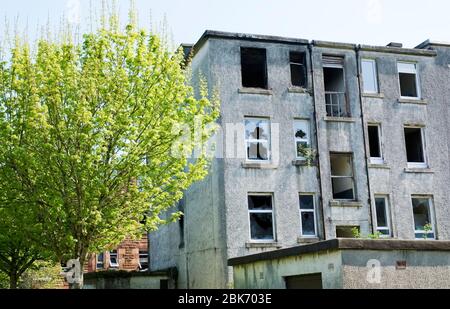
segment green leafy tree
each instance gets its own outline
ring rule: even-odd
[[[214,124],[218,116],[218,102],[215,96],[209,94],[204,83],[194,89],[186,70],[182,51],[171,52],[157,35],[139,29],[132,23],[122,30],[116,16],[112,16],[109,23],[95,32],[84,35],[79,45],[68,38],[56,43],[46,39],[40,40],[33,55],[29,52],[28,44],[18,41],[11,51],[9,60],[3,62],[0,68],[0,145],[9,145],[2,150],[0,193],[5,189],[3,205],[19,204],[37,216],[34,226],[40,230],[39,238],[58,260],[77,259],[83,267],[90,252],[100,252],[123,241],[127,237],[141,237],[144,231],[154,230],[166,222],[158,217],[182,198],[183,191],[207,175],[209,162],[205,146],[214,131]],[[83,285],[75,283],[71,288],[78,288]],[[175,212],[174,219],[181,215]],[[10,190],[9,183],[15,187]]]

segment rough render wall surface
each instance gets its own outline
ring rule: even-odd
[[[446,289],[450,288],[450,277],[449,252],[429,252],[407,251],[392,251],[388,252],[384,251],[343,251],[342,256],[343,266],[342,270],[343,280],[343,288],[348,289]],[[367,280],[369,273],[369,279],[373,278],[368,270],[367,263],[372,259],[378,260],[381,264],[379,281]],[[406,269],[397,269],[396,266],[397,261],[406,261]]]

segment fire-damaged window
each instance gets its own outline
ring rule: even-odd
[[[354,180],[353,163],[353,159],[352,154],[333,153],[330,155],[331,161],[331,168],[333,196],[334,200],[355,200],[355,187]]]
[[[252,241],[275,241],[274,224],[273,203],[273,199],[272,195],[253,194],[248,196],[249,215],[250,221],[250,236]]]
[[[398,62],[399,82],[400,83],[401,97],[419,99],[421,95],[420,90],[419,79],[417,73],[417,65],[414,63]]]
[[[290,62],[291,76],[291,80],[292,86],[306,88],[307,86],[307,81],[306,58],[306,54],[303,52],[290,52]]]
[[[245,128],[246,132],[245,138],[247,153],[247,159],[250,161],[266,161],[270,160],[270,123],[269,119],[259,118],[245,118]]]
[[[408,167],[413,168],[426,168],[427,166],[425,152],[424,136],[424,132],[423,128],[413,127],[405,127],[404,132],[405,130],[405,139],[406,149],[407,155]]]
[[[246,88],[259,88],[266,89],[268,88],[267,77],[267,58],[265,49],[255,48],[246,48],[242,47],[241,50],[241,59],[242,81],[242,86]]]
[[[413,196],[412,199],[413,212],[414,216],[415,231],[415,235],[417,239],[422,239],[426,238],[431,239],[436,239],[435,225],[434,220],[433,212],[432,199],[429,197]]]

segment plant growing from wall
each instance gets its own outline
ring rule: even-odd
[[[362,238],[360,230],[358,227],[355,227],[351,229],[351,230],[353,237],[353,238],[357,239],[361,239]]]
[[[301,143],[298,143],[297,146],[298,153],[305,161],[306,166],[313,166],[315,162],[317,155],[317,151],[308,146]]]
[[[377,232],[373,234],[369,234],[368,237],[370,239],[375,240],[382,239],[380,238],[384,235],[380,232]]]
[[[430,234],[432,234],[433,228],[433,226],[429,223],[427,223],[424,227],[424,234],[423,236],[425,240],[428,239]]]

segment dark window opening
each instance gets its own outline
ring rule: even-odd
[[[267,58],[265,49],[251,48],[241,48],[241,61],[242,79],[242,83],[243,87],[250,88],[259,88],[266,89],[268,88],[267,79]]]
[[[295,276],[287,277],[285,278],[286,284],[286,288],[289,289],[297,289],[314,290],[314,289],[318,290],[323,289],[322,274],[318,273],[320,274],[312,274]]]
[[[96,268],[99,269],[103,269],[104,267],[104,253],[100,253],[98,254],[97,255]]]
[[[405,137],[407,156],[408,163],[425,163],[424,151],[422,133],[422,128],[405,128]]]
[[[399,73],[400,84],[401,92],[401,96],[404,97],[411,97],[415,98],[418,97],[417,85],[416,74],[406,73]]]
[[[369,140],[370,152],[370,157],[373,158],[380,158],[382,157],[380,144],[379,127],[380,126],[369,126],[368,129]]]
[[[251,240],[268,240],[272,241],[275,239],[274,235],[273,212],[272,200],[272,196],[268,195],[269,196],[252,195],[254,196],[249,196],[248,200],[250,217]]]
[[[353,167],[353,160],[351,154],[330,154],[331,164],[332,185],[333,191],[333,198],[336,200],[355,200],[355,191]]]
[[[360,231],[360,227],[358,226],[337,226],[336,228],[336,232],[337,238],[355,238],[355,229],[356,229],[359,235]]]
[[[305,53],[299,52],[290,52],[290,57],[291,77],[291,81],[293,86],[306,88],[307,86],[307,78],[306,61],[306,57]]]
[[[327,114],[330,117],[349,117],[350,115],[347,105],[344,72],[343,68],[335,67],[324,67],[323,71],[324,75],[325,93],[326,104]]]

